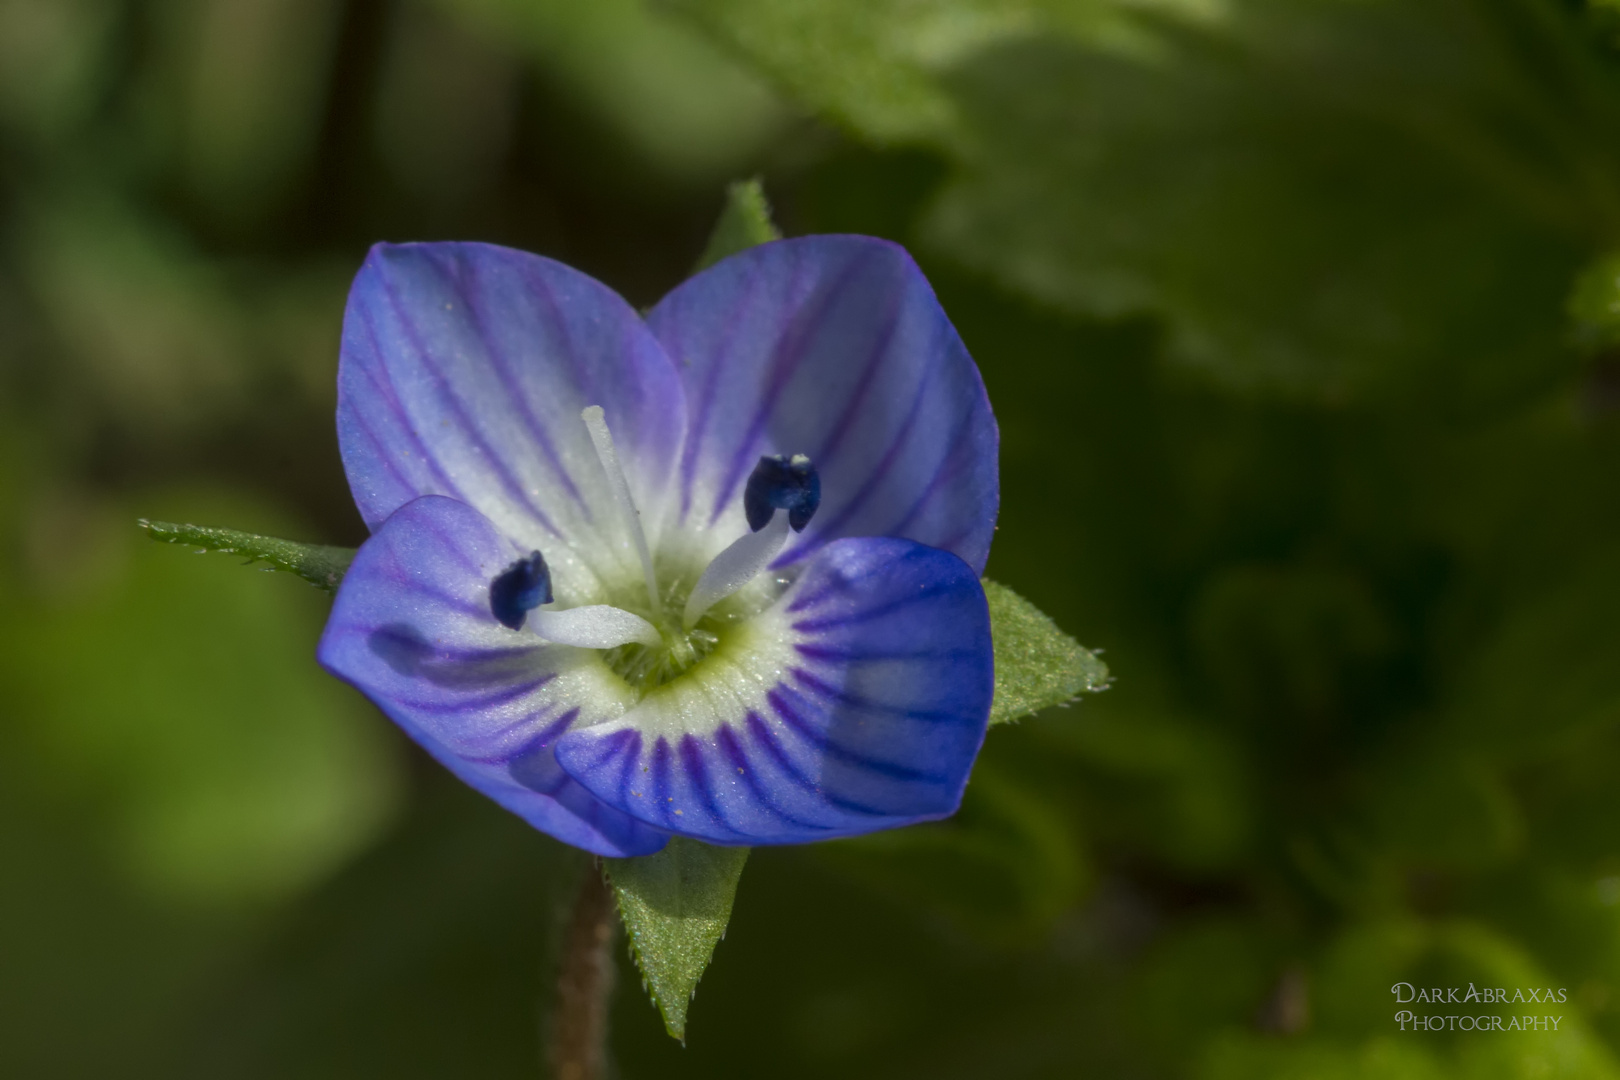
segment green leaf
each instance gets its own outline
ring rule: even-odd
[[[422,181],[437,180],[440,190],[463,191],[466,184],[426,160],[450,147],[487,145],[485,103],[514,58],[521,56],[546,74],[552,86],[589,116],[599,139],[610,140],[641,163],[643,183],[705,184],[735,173],[766,154],[792,115],[765,81],[662,5],[633,0],[430,0],[402,18],[391,53],[399,66],[382,80],[380,105],[390,128],[378,127],[386,149],[413,158],[409,164],[440,170],[425,172]],[[490,91],[445,93],[452,79],[457,86],[490,87]]]
[[[1581,251],[1569,238],[1584,201],[1575,177],[1493,118],[1494,107],[1528,117],[1527,129],[1587,108],[1540,92],[1535,73],[1490,40],[1510,41],[1524,28],[1495,25],[1485,34],[1446,4],[1259,4],[1215,30],[1174,35],[1162,59],[1121,58],[1053,39],[1013,42],[979,53],[950,73],[964,131],[952,149],[956,167],[922,227],[931,244],[1018,291],[1076,313],[1109,317],[1148,311],[1166,317],[1168,354],[1230,386],[1281,391],[1319,400],[1397,394],[1436,394],[1451,404],[1514,401],[1527,391],[1560,344],[1558,306]],[[1569,27],[1548,18],[1535,33],[1537,49],[1570,54]],[[1458,266],[1507,268],[1498,274],[1461,274]],[[1425,123],[1409,123],[1416,100],[1424,101]],[[1444,75],[1422,56],[1448,55]]]
[[[1040,0],[673,0],[718,38],[756,63],[799,102],[876,147],[927,147],[944,157],[949,176],[930,198],[915,242],[1046,305],[1084,316],[1160,315],[1168,354],[1237,390],[1286,391],[1313,400],[1424,391],[1444,401],[1517,402],[1549,370],[1564,333],[1556,312],[1584,249],[1584,220],[1605,220],[1607,191],[1581,178],[1614,175],[1615,98],[1579,17],[1530,16],[1520,4],[1330,3]],[[1549,85],[1536,57],[1569,74]]]
[[[750,849],[717,847],[677,836],[662,851],[649,856],[605,860],[607,876],[614,891],[636,961],[643,974],[646,989],[660,1012],[669,1035],[684,1042],[687,1011],[696,986],[728,924],[738,883]]]
[[[1105,689],[1109,681],[1108,668],[1095,654],[1061,631],[1049,617],[1009,588],[985,579],[983,583],[989,606],[994,645],[995,685],[990,721],[992,725],[1018,719],[1048,707],[1066,703],[1082,693]]]
[[[1576,280],[1568,305],[1578,340],[1592,347],[1608,347],[1620,343],[1620,253],[1610,252],[1589,265]]]
[[[1140,17],[1144,9],[1195,18],[1207,18],[1215,6],[1199,0],[1150,0],[1136,4],[1102,0],[935,0],[923,5],[910,0],[673,0],[672,7],[689,15],[735,51],[754,60],[795,98],[879,144],[905,144],[952,135],[957,125],[957,107],[943,81],[951,68],[976,52],[1005,41],[1043,34],[1138,51],[1148,36]]]
[[[306,544],[234,530],[140,519],[137,523],[147,531],[152,539],[162,542],[196,547],[204,550],[245,556],[251,561],[263,561],[275,569],[296,574],[325,591],[335,593],[355,553],[354,549],[332,546]]]
[[[757,245],[781,238],[781,234],[771,220],[770,208],[758,177],[729,185],[725,204],[705,249],[694,269],[694,273],[700,272],[725,258]]]

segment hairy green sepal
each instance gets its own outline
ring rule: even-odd
[[[249,560],[268,564],[271,568],[295,574],[325,591],[335,593],[356,553],[354,549],[334,546],[307,544],[229,529],[139,519],[138,523],[156,541],[193,547],[203,550],[243,556]]]
[[[757,245],[781,238],[781,234],[771,220],[770,209],[759,178],[729,184],[724,206],[706,247],[694,269],[694,273],[700,272],[727,257]]]
[[[669,1035],[684,1042],[687,1012],[697,985],[727,927],[748,848],[724,848],[677,836],[660,852],[648,856],[603,860],[628,935],[631,951],[643,975],[645,988],[660,1012]]]
[[[1109,681],[1108,669],[1099,657],[1063,632],[1047,615],[1009,588],[987,579],[983,580],[990,611],[995,670],[994,694],[990,720],[992,725],[1016,720],[1048,707],[1067,703],[1083,693],[1105,689]]]

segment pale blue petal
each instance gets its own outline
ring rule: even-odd
[[[319,659],[330,671],[359,688],[418,743],[465,782],[552,836],[597,854],[619,856],[650,853],[663,847],[666,836],[601,803],[557,767],[553,747],[571,727],[617,716],[628,702],[628,691],[602,665],[597,652],[547,644],[525,631],[511,631],[496,621],[489,607],[488,582],[521,554],[478,510],[450,498],[430,496],[414,500],[393,514],[360,549],[341,586],[318,650]]]
[[[409,500],[428,494],[447,494],[476,508],[519,544],[544,551],[561,601],[571,604],[599,601],[604,578],[639,580],[638,562],[611,509],[600,466],[579,414],[587,405],[601,405],[617,442],[635,500],[648,521],[659,521],[685,431],[682,387],[668,359],[636,313],[616,293],[582,273],[543,257],[483,243],[377,244],[353,284],[345,317],[339,376],[338,432],[345,468],[361,514],[373,530]]]
[[[998,509],[997,430],[979,373],[923,275],[903,248],[883,240],[855,236],[814,236],[764,244],[723,261],[675,289],[648,315],[648,325],[663,344],[685,386],[690,428],[680,456],[674,516],[688,529],[722,528],[728,541],[743,531],[740,506],[747,477],[762,454],[808,454],[821,474],[822,502],[815,519],[776,561],[781,566],[806,557],[834,538],[860,536],[898,536],[951,551],[982,573]]]

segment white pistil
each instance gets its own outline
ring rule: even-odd
[[[591,605],[562,610],[536,609],[527,615],[527,626],[538,636],[548,641],[584,648],[607,649],[634,642],[654,646],[662,644],[661,636],[655,627],[645,619],[631,612],[607,605]]]
[[[683,616],[684,629],[690,630],[711,606],[740,589],[760,573],[781,550],[789,535],[788,512],[775,511],[770,522],[757,532],[748,532],[717,555],[705,569],[688,597]]]
[[[634,503],[601,407],[593,404],[582,411],[581,417],[587,429],[606,476],[613,499],[619,510],[641,561],[651,610],[656,618],[662,614],[662,606],[651,556],[640,516]]]

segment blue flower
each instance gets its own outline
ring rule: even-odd
[[[339,376],[338,430],[344,465],[358,506],[371,532],[344,580],[318,651],[323,665],[360,689],[457,776],[554,838],[606,856],[653,853],[674,833],[720,844],[782,844],[851,835],[947,816],[955,810],[988,724],[993,658],[982,574],[998,508],[997,429],[977,370],[918,268],[902,248],[873,238],[822,236],[767,243],[721,262],[678,287],[643,319],[617,293],[549,259],[481,243],[377,245],[356,278],[346,311]]]

